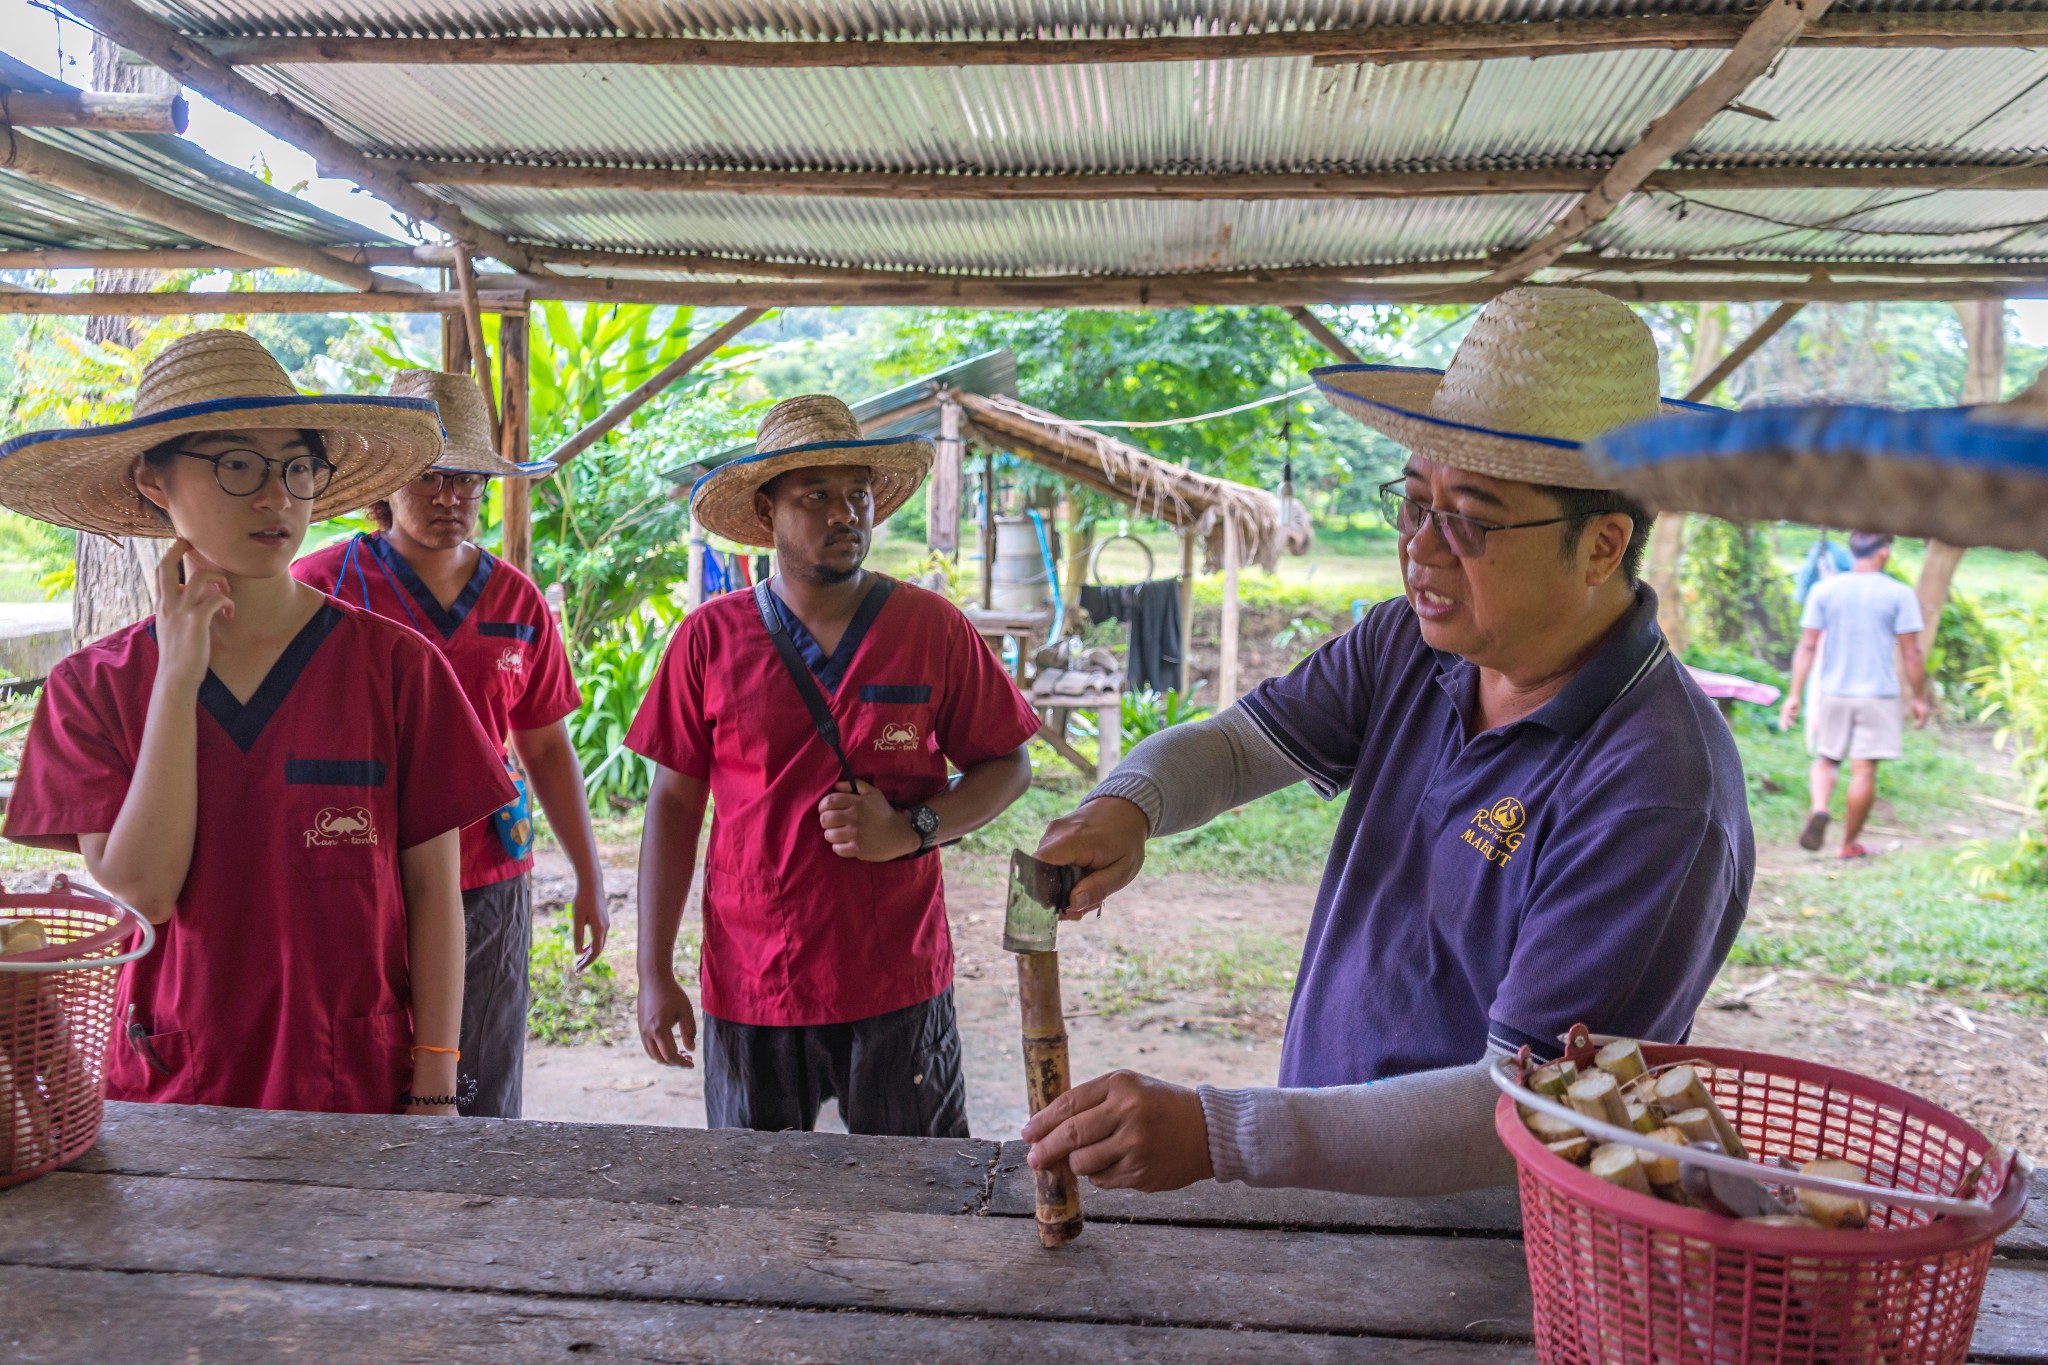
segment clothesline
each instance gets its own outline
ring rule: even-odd
[[[1185,417],[1147,421],[1132,421],[1065,419],[1072,425],[1094,428],[1138,429],[1157,428],[1191,424],[1251,410],[1283,401],[1313,391],[1315,385],[1309,384],[1282,393],[1221,410]]]

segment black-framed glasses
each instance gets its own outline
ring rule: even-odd
[[[453,491],[457,498],[464,501],[480,498],[484,492],[490,476],[481,473],[436,471],[431,470],[415,477],[411,482],[412,491],[420,496],[429,498],[438,497],[445,488]]]
[[[211,463],[218,487],[232,496],[251,497],[268,483],[273,467],[278,468],[284,488],[292,497],[301,501],[312,501],[327,490],[335,473],[335,467],[323,457],[311,454],[299,455],[280,460],[246,449],[232,449],[216,454],[203,454],[178,450],[179,455]]]
[[[1379,490],[1382,512],[1387,523],[1406,541],[1418,534],[1426,523],[1433,522],[1440,537],[1454,556],[1463,559],[1475,559],[1484,556],[1487,537],[1490,533],[1565,523],[1571,519],[1563,516],[1511,524],[1494,524],[1429,507],[1405,495],[1402,480],[1382,484]]]

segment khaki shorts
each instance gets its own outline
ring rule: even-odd
[[[1822,694],[1816,698],[1807,729],[1808,748],[1814,755],[1837,762],[1844,760],[1893,760],[1902,756],[1902,705],[1900,697],[1847,697]]]

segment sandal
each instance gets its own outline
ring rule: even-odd
[[[1830,817],[1828,811],[1816,811],[1811,813],[1798,839],[1799,846],[1806,851],[1813,852],[1819,851],[1823,844],[1825,833]]]
[[[1845,845],[1838,854],[1838,858],[1846,860],[1873,856],[1863,843],[1859,842],[1851,845]]]

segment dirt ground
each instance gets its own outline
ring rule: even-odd
[[[1273,1084],[1293,964],[1313,905],[1311,882],[1246,883],[1185,876],[1145,878],[1111,903],[1103,915],[1062,929],[1062,965],[1076,1078],[1126,1066],[1184,1083]],[[1879,1077],[1953,1109],[1996,1137],[2048,1155],[2048,1017],[1982,1013],[1932,992],[1862,990],[1800,971],[1725,970],[1696,1020],[1695,1041],[1805,1057]],[[609,1041],[529,1048],[525,1105],[528,1118],[701,1126],[705,1120],[697,1074],[660,1067],[644,1055],[630,1020],[633,924],[628,902],[630,852],[610,872],[616,914],[611,958],[625,988]],[[972,1132],[983,1138],[1014,1138],[1025,1116],[1013,967],[1000,948],[1001,886],[993,860],[955,860],[948,866],[950,913],[957,954],[956,999],[963,1039]],[[1809,857],[1790,845],[1764,845],[1753,914],[1770,915],[1773,880]],[[551,856],[538,868],[536,904],[559,907],[569,888],[565,863]],[[829,1103],[819,1127],[839,1127]]]

